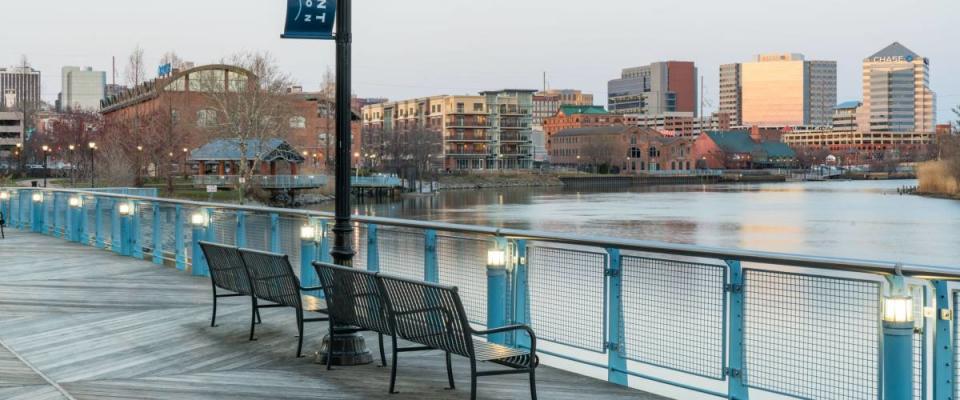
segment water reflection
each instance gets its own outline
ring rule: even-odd
[[[447,192],[432,196],[411,196],[395,202],[357,204],[354,209],[360,214],[468,224],[562,232],[773,251],[957,266],[960,256],[960,201],[896,195],[896,187],[915,185],[915,181],[849,181],[766,184],[639,187],[590,191],[559,188],[482,190]]]

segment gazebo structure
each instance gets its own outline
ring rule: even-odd
[[[265,189],[276,190],[286,190],[316,188],[324,186],[327,178],[321,175],[312,176],[298,175],[299,166],[307,160],[289,143],[279,138],[265,140],[247,140],[245,152],[249,168],[258,168],[250,183]],[[198,174],[194,176],[194,185],[200,187],[213,186],[231,188],[238,184],[241,159],[241,142],[236,139],[220,139],[208,143],[198,149],[192,151],[188,161],[196,166]]]

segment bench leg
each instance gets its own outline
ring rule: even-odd
[[[445,354],[448,379],[449,385],[448,390],[455,390],[455,384],[452,369],[451,356],[450,352],[446,352]]]
[[[398,393],[395,389],[395,385],[396,377],[398,362],[398,354],[397,347],[398,349],[397,337],[394,335],[392,338],[392,365],[391,376],[390,380],[389,393],[393,394]]]
[[[332,345],[334,342],[335,333],[334,326],[335,326],[334,321],[332,314],[328,320],[329,324],[328,340],[327,355],[327,370],[331,370],[332,366],[333,352]]]
[[[303,313],[302,309],[297,309],[297,320],[299,336],[298,342],[297,353],[297,359],[302,357],[303,334],[304,326]]]
[[[532,368],[529,373],[530,377],[530,381],[531,399],[533,400],[537,400],[536,382],[535,377],[535,368]]]
[[[255,333],[255,324],[258,316],[259,316],[257,300],[256,297],[251,296],[252,310],[250,332],[249,341],[255,341],[256,339],[254,335]]]
[[[382,333],[378,333],[378,338],[380,350],[381,364],[382,367],[388,366],[385,357],[385,353],[383,335]]]
[[[212,284],[213,290],[212,288],[213,297],[212,314],[210,327],[215,327],[216,316],[217,312],[217,299],[216,286]]]
[[[472,359],[471,360],[471,400],[476,400],[477,384],[477,380],[476,361]]]

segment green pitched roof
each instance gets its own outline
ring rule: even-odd
[[[779,158],[793,158],[797,156],[794,150],[784,143],[777,141],[764,140],[759,143],[753,141],[748,131],[712,131],[706,133],[717,145],[722,151],[730,153],[749,153],[764,152],[768,157]]]
[[[571,105],[562,105],[559,111],[565,115],[586,114],[593,114],[597,115],[610,114],[601,106],[591,105],[587,106]]]

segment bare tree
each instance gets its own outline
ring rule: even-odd
[[[609,167],[613,162],[613,157],[617,155],[617,147],[615,142],[616,138],[609,136],[602,136],[589,139],[589,143],[583,146],[580,154],[584,162],[593,167],[597,171],[604,166]]]
[[[160,65],[170,64],[172,68],[179,69],[183,69],[184,61],[176,52],[172,51],[168,51],[161,56],[160,61]]]
[[[325,164],[328,169],[334,165],[335,157],[332,147],[335,137],[334,129],[335,125],[336,78],[332,70],[328,67],[324,73],[320,88],[318,101],[320,117],[324,119],[324,131],[318,134],[318,143],[324,146],[324,156]]]
[[[144,49],[138,44],[132,51],[128,58],[128,60],[125,73],[128,84],[132,87],[136,87],[146,80],[146,69],[144,57]]]
[[[242,68],[253,73],[250,77],[231,71],[227,77],[215,70],[205,74],[196,74],[200,88],[205,94],[212,112],[206,131],[214,138],[231,140],[236,143],[240,154],[238,193],[240,204],[244,202],[248,187],[264,156],[270,150],[267,146],[268,139],[288,137],[290,127],[289,119],[294,116],[291,97],[287,95],[287,88],[293,85],[291,79],[281,72],[269,54],[261,53],[237,54],[223,63]]]

